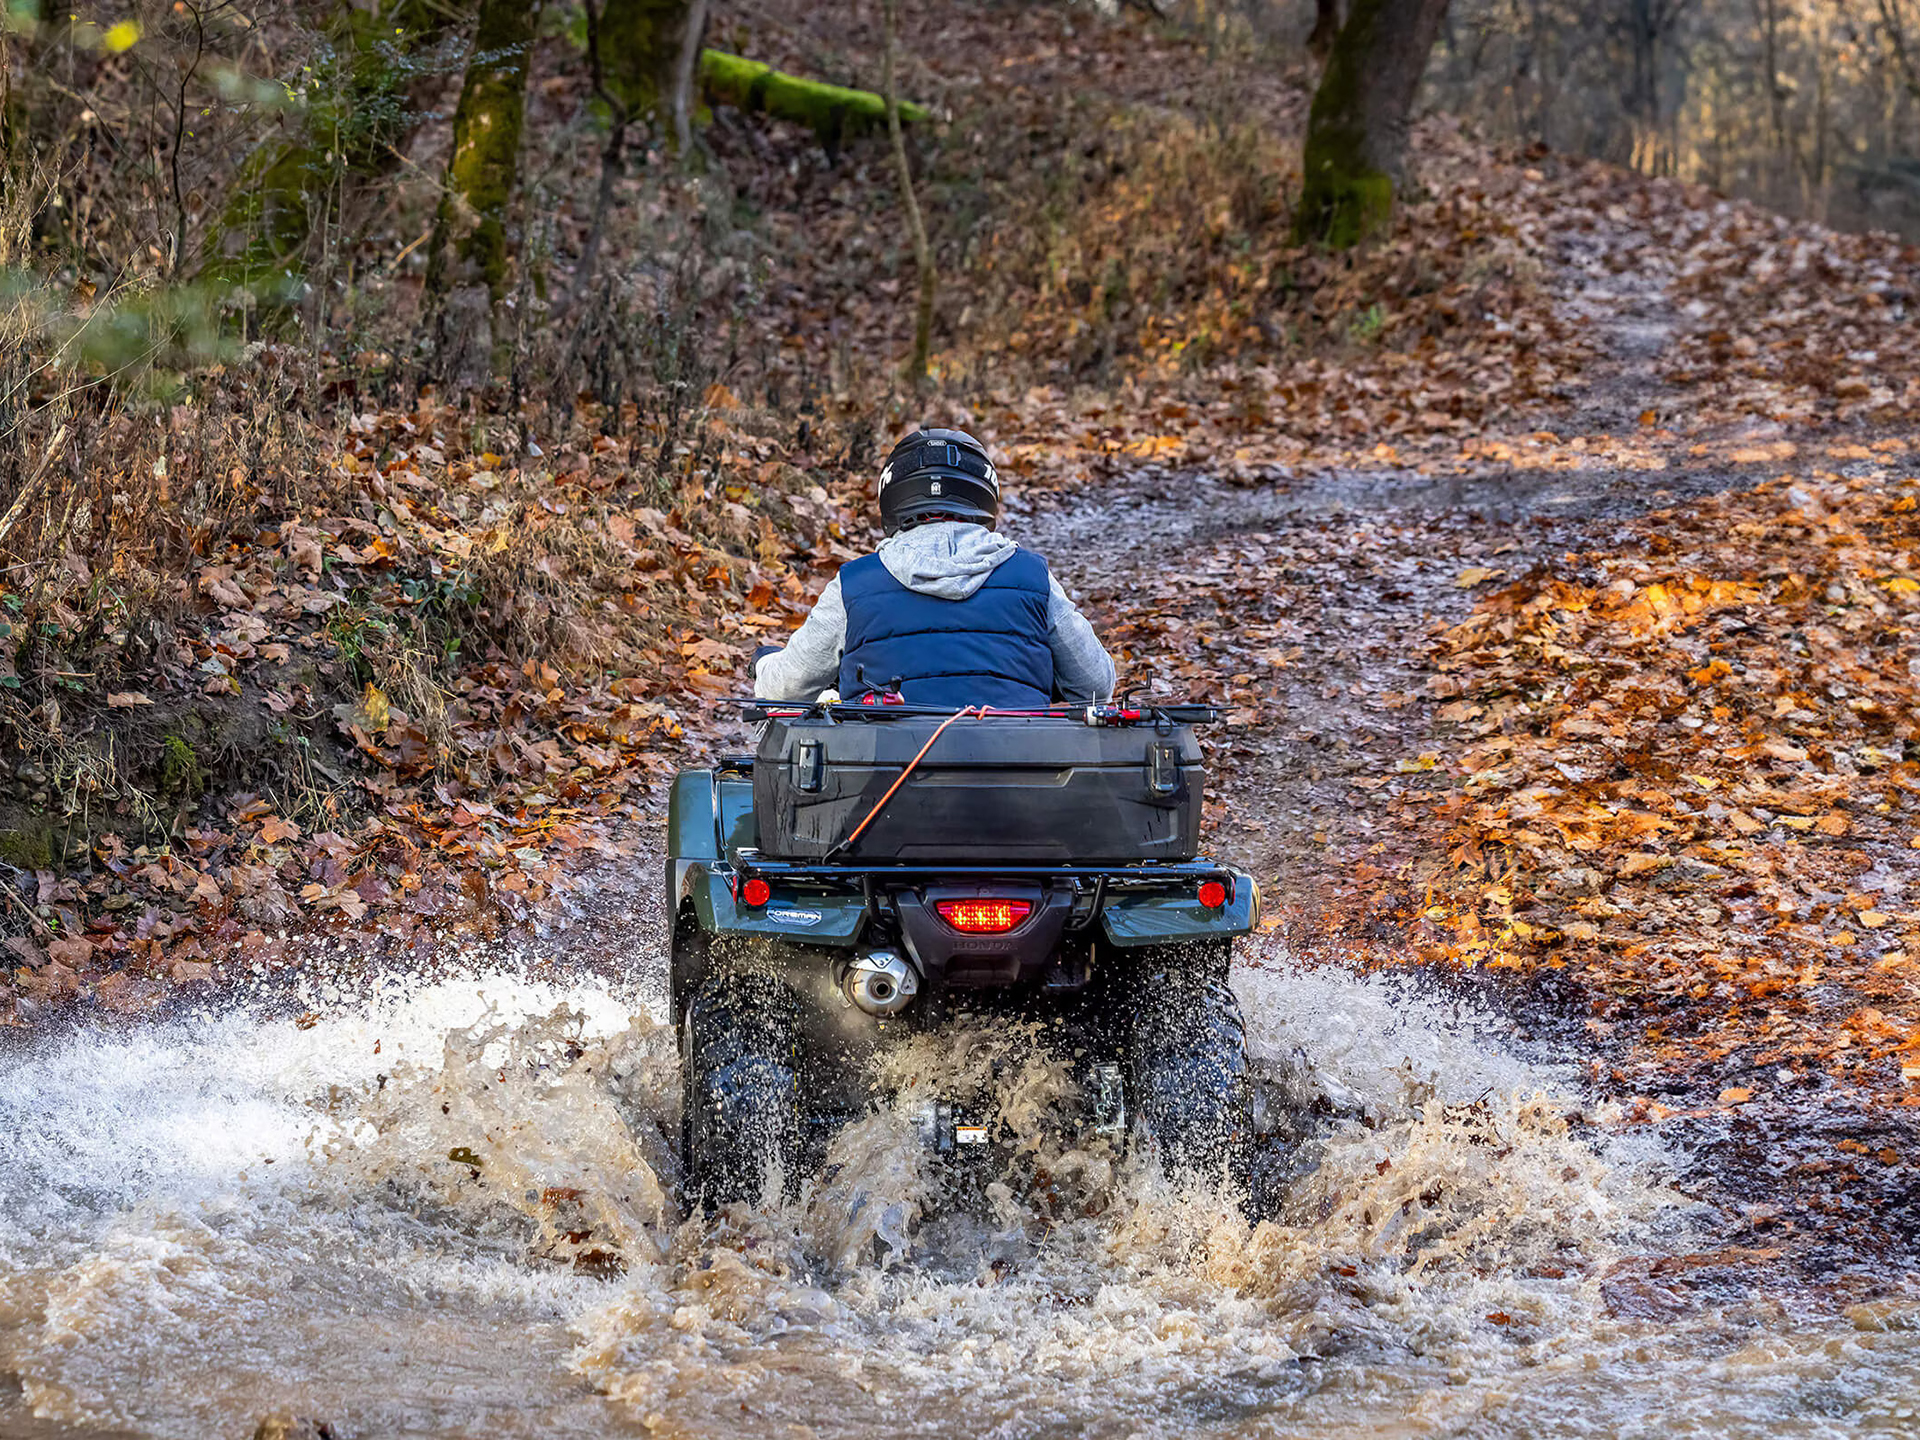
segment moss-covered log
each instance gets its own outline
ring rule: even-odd
[[[1339,29],[1312,104],[1303,162],[1303,190],[1295,221],[1296,239],[1343,249],[1352,246],[1388,224],[1400,178],[1411,109],[1448,0],[1353,0],[1346,23]]]
[[[308,88],[306,103],[290,114],[286,128],[257,147],[241,165],[223,211],[205,273],[210,279],[248,287],[263,304],[275,306],[298,292],[317,213],[338,183],[378,179],[398,166],[398,147],[417,119],[410,88],[435,65],[421,56],[439,45],[460,17],[460,7],[435,0],[387,0],[374,10],[337,6],[335,24]]]
[[[701,52],[698,75],[701,86],[709,100],[807,125],[830,150],[852,137],[887,127],[887,104],[881,94],[802,79],[773,69],[770,65],[709,49]],[[898,109],[901,122],[925,122],[932,113],[916,103],[902,102]]]
[[[515,182],[529,68],[540,6],[522,0],[481,0],[475,38],[454,120],[452,143],[431,242],[427,276],[435,373],[455,385],[482,385],[494,371],[501,338],[495,323],[508,281],[507,217]]]

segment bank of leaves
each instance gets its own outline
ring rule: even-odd
[[[531,923],[598,867],[628,863],[672,771],[712,743],[715,702],[745,689],[744,662],[761,637],[794,624],[847,548],[848,509],[804,455],[731,422],[732,397],[718,387],[707,399],[705,466],[634,470],[625,450],[588,427],[549,454],[506,456],[474,444],[470,416],[446,406],[356,414],[278,515],[235,531],[180,564],[174,605],[139,617],[150,650],[130,665],[122,632],[91,635],[88,647],[34,651],[42,665],[92,665],[111,682],[56,693],[36,670],[10,677],[15,693],[49,697],[12,717],[32,784],[64,775],[67,793],[36,797],[42,807],[93,812],[79,864],[26,860],[27,884],[15,886],[8,1016],[87,992],[119,1010],[146,1010],[175,991],[301,952],[300,936],[332,937],[371,958],[460,934],[499,937]],[[205,774],[157,796],[113,768],[116,738],[147,713],[166,716],[180,767],[214,764],[188,741],[228,711],[259,721],[244,731],[268,756],[239,757],[232,769],[267,781],[259,789],[201,795]],[[110,561],[41,577],[36,616],[75,615],[90,586],[119,572]]]
[[[1920,799],[1920,641],[1920,489],[1905,441],[1832,445],[1802,474],[1657,515],[1628,527],[1619,545],[1540,570],[1483,598],[1468,619],[1436,636],[1431,688],[1451,740],[1427,786],[1402,795],[1399,813],[1443,846],[1444,860],[1424,868],[1424,921],[1431,954],[1525,969],[1567,968],[1592,985],[1607,1016],[1640,1022],[1647,1068],[1806,1063],[1896,1095],[1920,1073],[1920,1025],[1909,1004],[1920,969],[1920,906],[1910,887]]]

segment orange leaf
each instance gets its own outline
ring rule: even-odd
[[[271,845],[286,839],[298,839],[301,834],[300,827],[294,822],[278,816],[268,816],[261,826],[261,843]]]

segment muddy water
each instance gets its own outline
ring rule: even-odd
[[[1249,1227],[1228,1196],[1171,1187],[1149,1168],[1046,1131],[1048,1086],[1064,1083],[1040,1051],[998,1058],[959,1036],[944,1051],[952,1066],[992,1072],[1026,1118],[1026,1183],[953,1200],[901,1114],[883,1110],[848,1133],[805,1198],[698,1224],[682,1217],[669,1138],[677,1127],[672,1044],[640,993],[498,970],[342,1002],[309,1028],[237,1009],[114,1033],[39,1035],[0,1054],[0,1378],[0,1435],[243,1436],[270,1409],[327,1418],[340,1436],[787,1435],[1920,1435],[1920,1307],[1894,1302],[1823,1316],[1788,1298],[1737,1294],[1711,1309],[1618,1303],[1656,1257],[1687,1252],[1693,1210],[1664,1184],[1675,1159],[1587,1108],[1573,1077],[1526,1054],[1499,1021],[1383,980],[1294,970],[1257,948],[1238,980],[1261,1061],[1270,1147],[1292,1150],[1275,1168],[1280,1218]]]

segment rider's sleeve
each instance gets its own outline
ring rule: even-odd
[[[804,623],[790,636],[784,649],[760,660],[755,668],[755,698],[811,703],[838,686],[841,656],[845,640],[846,614],[838,575],[826,585]]]
[[[1116,667],[1090,624],[1058,582],[1050,577],[1049,638],[1055,665],[1055,689],[1067,701],[1110,701],[1116,682]]]

